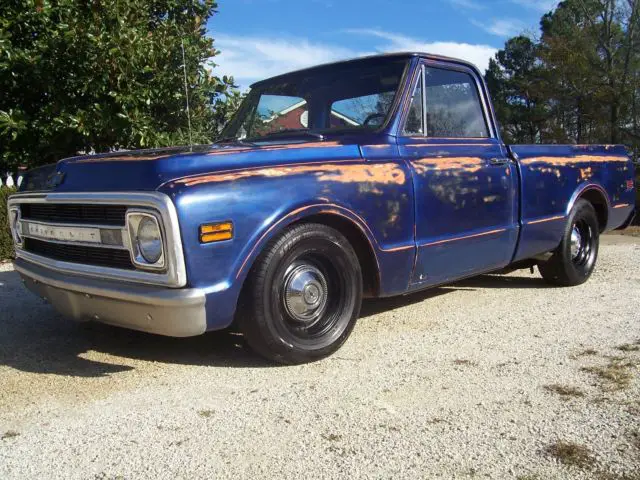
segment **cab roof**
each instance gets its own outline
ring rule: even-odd
[[[360,63],[368,63],[386,59],[393,60],[410,59],[415,57],[424,58],[436,61],[442,61],[454,63],[472,68],[480,75],[482,74],[475,65],[469,62],[451,57],[421,52],[396,52],[390,53],[371,55],[317,65],[285,73],[256,82],[251,85],[251,88],[259,87],[260,85],[292,75],[297,75],[301,74],[312,73],[317,70],[332,67],[339,67],[353,65]]]

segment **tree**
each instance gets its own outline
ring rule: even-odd
[[[538,41],[521,37],[510,39],[492,61],[486,76],[489,88],[497,99],[496,110],[507,139],[521,143],[526,136],[528,141],[583,143],[625,143],[638,155],[640,147],[640,0],[564,0],[555,10],[544,15],[541,20],[541,35]]]
[[[543,72],[537,54],[537,46],[530,38],[523,36],[519,36],[509,40],[505,45],[504,49],[498,52],[495,59],[491,59],[486,76],[487,82],[492,93],[497,115],[501,119],[505,140],[511,143],[533,143],[541,141],[545,122],[547,116],[542,92]]]
[[[232,78],[215,76],[207,62],[218,53],[206,31],[207,20],[216,12],[217,4],[212,0],[120,0],[116,2],[68,0],[5,0],[0,7],[0,159],[0,171],[25,163],[31,166],[48,163],[79,152],[104,151],[187,143],[189,139],[185,103],[182,43],[184,48],[193,138],[194,143],[211,142],[220,125],[231,112],[225,102],[227,98],[237,99]]]
[[[567,96],[574,99],[576,124],[575,129],[578,142],[587,141],[597,138],[618,144],[622,139],[621,134],[622,123],[628,114],[625,99],[630,95],[630,81],[637,55],[638,15],[638,3],[634,0],[568,0],[561,3],[555,11],[544,16],[542,20],[541,57],[549,69],[553,71],[566,100]]]

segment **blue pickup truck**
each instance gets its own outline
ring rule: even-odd
[[[492,105],[480,72],[467,62],[421,53],[404,53],[363,58],[310,68],[255,83],[218,141],[212,145],[80,156],[30,171],[8,205],[16,252],[15,267],[28,287],[64,315],[80,321],[91,320],[171,336],[191,336],[236,325],[256,352],[280,363],[299,363],[322,358],[337,350],[352,332],[363,297],[384,297],[405,294],[487,272],[537,266],[545,281],[561,286],[579,285],[589,278],[596,263],[600,233],[628,225],[635,211],[633,166],[621,145],[505,145],[501,140]]]

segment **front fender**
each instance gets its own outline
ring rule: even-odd
[[[347,219],[360,230],[367,239],[372,249],[379,269],[379,253],[382,249],[378,244],[372,231],[363,218],[345,206],[330,202],[325,198],[311,199],[308,203],[290,207],[288,211],[256,232],[255,238],[248,244],[237,259],[239,264],[234,268],[236,280],[243,283],[254,261],[270,240],[276,237],[289,226],[305,218],[322,214],[339,216]]]
[[[413,219],[411,178],[403,162],[391,162],[370,163],[363,160],[347,160],[323,163],[275,166],[207,176],[205,181],[192,178],[162,187],[172,198],[178,212],[189,285],[203,289],[210,294],[215,317],[208,318],[208,329],[223,328],[231,322],[242,286],[254,261],[267,243],[291,224],[311,215],[324,214],[336,215],[347,219],[359,228],[370,243],[383,272],[392,263],[411,266],[413,242]],[[232,221],[234,225],[234,236],[231,240],[201,245],[198,235],[200,224]],[[400,278],[408,279],[408,273],[394,267],[389,277],[394,284],[384,290],[405,289],[407,285],[395,285]],[[397,261],[402,253],[402,262]]]

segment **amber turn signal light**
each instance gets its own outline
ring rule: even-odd
[[[232,222],[220,222],[222,223],[206,224],[200,226],[200,243],[210,243],[233,239],[233,226]]]

